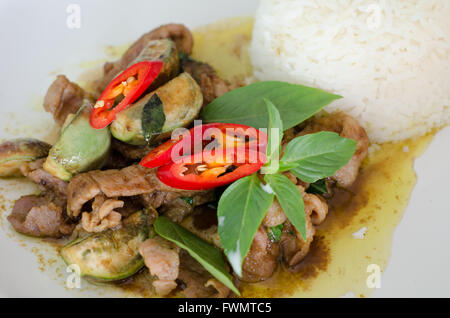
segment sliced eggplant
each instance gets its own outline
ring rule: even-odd
[[[152,231],[150,225],[148,212],[144,210],[133,214],[123,221],[122,227],[115,229],[111,229],[76,240],[63,247],[61,251],[62,256],[67,265],[76,264],[80,269],[81,276],[101,282],[109,282],[121,280],[130,277],[141,269],[144,265],[144,261],[139,253],[139,245],[147,239]]]
[[[158,140],[167,137],[174,129],[188,126],[198,115],[201,109],[203,102],[203,97],[200,88],[193,78],[187,73],[183,73],[173,79],[153,92],[149,93],[129,108],[119,113],[110,128],[113,136],[117,139],[133,145],[145,145],[149,142]]]
[[[49,144],[35,139],[28,138],[24,139],[16,139],[4,142],[0,146],[0,177],[16,177],[21,176],[20,167],[23,163],[33,161],[47,156],[51,147]]]
[[[110,132],[108,128],[100,129],[96,129],[92,128],[89,122],[89,113],[86,111],[80,111],[77,115],[68,117],[58,140],[51,149],[46,161],[43,166],[46,171],[63,180],[69,181],[73,175],[87,171],[101,168],[108,158],[111,142]]]
[[[180,73],[180,64],[179,55],[175,44],[172,40],[168,39],[162,39],[156,40],[149,41],[145,48],[141,52],[136,58],[129,66],[136,63],[144,61],[163,61],[163,67],[157,78],[155,80],[150,86],[147,91],[150,92],[169,81]]]

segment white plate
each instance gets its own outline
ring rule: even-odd
[[[105,47],[109,45],[121,45],[133,41],[145,32],[161,24],[172,22],[185,23],[189,28],[210,23],[222,18],[252,15],[257,5],[257,0],[238,0],[216,1],[204,0],[124,1],[88,0],[76,1],[81,11],[81,27],[72,29],[67,26],[69,1],[33,1],[1,0],[0,5],[0,28],[2,47],[0,54],[0,68],[2,75],[0,82],[0,138],[10,138],[22,136],[44,137],[52,123],[51,117],[40,110],[38,105],[56,74],[65,74],[71,79],[77,79],[84,70],[79,68],[82,62],[99,60],[107,57]],[[405,215],[395,234],[391,260],[382,278],[381,288],[375,292],[373,296],[450,296],[450,230],[450,210],[447,204],[450,175],[449,158],[450,129],[448,128],[438,134],[428,150],[416,163],[418,182]],[[98,296],[97,292],[65,289],[66,274],[55,255],[56,264],[42,264],[43,245],[27,240],[14,233],[8,223],[2,221],[0,233],[0,296],[15,297],[41,297]],[[12,200],[25,192],[31,193],[34,189],[28,184],[0,181],[0,194]],[[100,295],[107,296],[118,296],[113,290],[107,289]],[[38,267],[46,267],[44,272]]]

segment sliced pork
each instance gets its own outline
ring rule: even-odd
[[[41,195],[43,196],[27,195],[29,196],[24,196],[17,200],[11,213],[8,217],[8,220],[17,232],[35,237],[45,237],[58,238],[69,234],[73,231],[74,225],[66,222],[64,215],[64,207],[51,195]]]
[[[171,291],[177,287],[176,280],[179,274],[180,261],[179,254],[179,248],[174,244],[156,235],[155,237],[147,240],[140,245],[139,249],[140,253],[144,259],[145,264],[149,270],[151,274],[158,278],[152,283],[157,293],[162,296],[168,295]]]
[[[66,76],[62,75],[58,75],[56,79],[49,88],[44,99],[44,109],[53,115],[55,122],[61,125],[64,123],[68,115],[77,113],[77,112],[83,104],[85,99],[92,103],[92,96],[76,84],[68,80]]]
[[[314,225],[320,225],[325,219],[328,212],[328,205],[321,197],[313,194],[305,193],[302,187],[298,186],[303,196],[305,212],[306,236],[306,240],[303,239],[301,235],[293,226],[289,221],[284,222],[280,243],[283,259],[286,264],[291,267],[294,266],[303,260],[308,253],[312,242],[313,242],[315,231]]]
[[[182,58],[182,66],[183,70],[191,75],[199,85],[201,89],[203,95],[204,105],[208,104],[218,97],[224,94],[230,90],[229,84],[217,75],[216,71],[208,64],[204,63],[188,58]]]
[[[23,175],[35,183],[38,184],[42,191],[50,191],[56,193],[60,196],[65,198],[67,194],[67,182],[64,181],[54,176],[42,168],[43,164],[46,159],[44,158],[35,161],[23,164],[20,169]]]
[[[81,222],[83,229],[87,232],[93,232],[98,233],[117,226],[121,223],[122,215],[118,212],[114,210],[120,208],[124,207],[124,202],[120,200],[114,199],[108,199],[102,195],[98,195],[100,196],[96,196],[92,205],[92,212],[83,212]]]
[[[152,207],[156,208],[165,203],[169,202],[177,197],[193,197],[197,195],[205,194],[209,191],[189,191],[172,188],[160,182],[156,175],[156,169],[148,169],[138,165],[133,165],[120,170],[109,170],[101,171],[97,170],[77,175],[70,182],[68,188],[68,216],[75,217],[79,215],[84,204],[100,194],[104,194],[107,198],[112,198],[141,195],[145,194],[153,197],[146,202]],[[158,200],[154,200],[156,196],[160,196]]]
[[[244,260],[242,268],[242,280],[248,282],[256,282],[265,280],[271,277],[277,267],[280,250],[279,248],[279,244],[270,240],[268,234],[266,227],[260,226],[254,238],[249,252]]]

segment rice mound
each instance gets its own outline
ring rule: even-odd
[[[450,123],[450,0],[262,0],[256,14],[250,53],[255,75],[258,80],[279,80],[316,87],[344,96],[324,109],[329,112],[341,110],[357,118],[366,129],[372,142],[379,143],[398,140],[425,134],[435,127],[441,127]]]

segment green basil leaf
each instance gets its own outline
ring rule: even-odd
[[[269,239],[273,242],[279,242],[281,238],[282,232],[282,231],[284,224],[280,224],[280,225],[270,228],[268,232]]]
[[[181,226],[173,222],[168,217],[160,216],[154,223],[154,229],[158,235],[176,244],[180,247],[184,249],[205,268],[208,272],[238,295],[240,295],[239,291],[233,284],[231,275],[228,271],[221,251],[216,247],[208,243]]]
[[[320,179],[332,176],[338,170],[343,166],[348,163],[356,150],[357,144],[355,140],[344,138],[333,132],[322,131],[317,133],[302,136],[295,138],[288,143],[283,156],[280,161],[280,171],[290,170],[296,176],[302,180],[309,183],[313,183]]]
[[[310,185],[306,191],[307,193],[316,194],[324,194],[328,192],[327,184],[325,179],[322,179],[315,182],[310,184]]]
[[[235,89],[221,96],[202,109],[201,116],[205,122],[217,122],[243,124],[257,128],[268,128],[268,116],[263,97],[269,100],[277,107],[283,122],[283,128],[286,130],[299,124],[309,118],[331,102],[342,97],[314,88],[275,81],[264,81],[251,84],[247,86]]]
[[[279,173],[272,175],[265,175],[265,181],[273,191],[281,207],[289,220],[302,236],[306,242],[306,232],[305,215],[303,198],[299,189],[285,176]]]
[[[144,137],[147,142],[149,142],[153,136],[162,132],[163,127],[165,123],[166,118],[164,113],[163,104],[158,95],[154,94],[148,101],[145,105],[142,111],[142,128]]]
[[[283,124],[281,119],[280,114],[275,106],[272,102],[267,99],[264,99],[267,107],[269,121],[268,122],[267,132],[268,136],[268,141],[266,153],[267,158],[267,162],[262,169],[262,174],[273,174],[277,172],[279,167],[279,158],[280,154],[281,142],[283,135]]]
[[[242,276],[242,263],[249,250],[254,237],[266,213],[273,201],[274,196],[263,189],[257,175],[253,175],[242,178],[236,181],[224,191],[219,201],[218,208],[218,232],[222,246],[234,271],[238,276]]]

